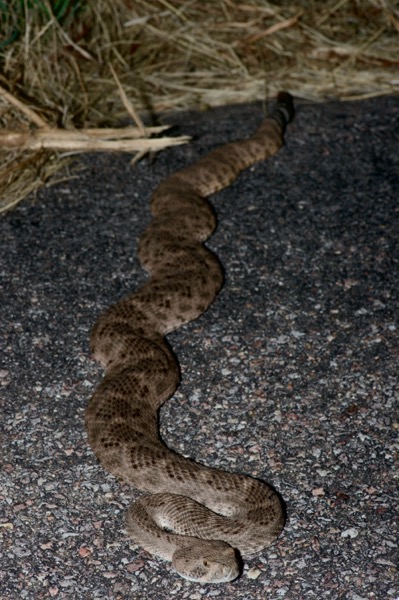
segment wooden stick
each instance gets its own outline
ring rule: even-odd
[[[121,134],[117,135],[118,130],[76,130],[61,130],[57,129],[47,130],[42,130],[20,132],[14,131],[0,131],[0,147],[17,148],[28,150],[48,149],[62,151],[75,151],[80,152],[107,151],[136,152],[161,150],[167,147],[186,143],[190,140],[189,136],[137,139],[126,139],[127,133],[124,129],[119,130]],[[135,137],[138,131],[135,130]],[[115,139],[106,139],[110,137]]]
[[[136,139],[142,137],[141,133],[137,127],[126,127],[124,128],[97,128],[83,129],[79,131],[90,137],[108,139],[120,139],[129,137]],[[169,125],[161,125],[163,126],[146,127],[147,137],[153,134],[161,133],[172,127]],[[58,130],[61,134],[66,133],[70,134],[71,130],[66,131],[64,130]]]

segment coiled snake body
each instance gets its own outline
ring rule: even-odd
[[[97,321],[91,334],[91,348],[95,357],[105,368],[105,376],[93,395],[86,412],[86,426],[90,445],[103,466],[117,477],[148,493],[130,507],[127,514],[127,529],[132,538],[150,552],[171,561],[176,570],[186,579],[213,583],[229,581],[237,577],[240,571],[238,554],[245,556],[259,551],[274,541],[284,526],[283,506],[277,494],[265,483],[243,475],[229,473],[206,467],[176,454],[164,445],[158,434],[158,410],[161,404],[173,394],[179,382],[178,364],[163,336],[199,316],[214,300],[222,284],[222,271],[219,261],[202,243],[214,232],[216,222],[213,210],[205,197],[232,183],[241,170],[277,152],[283,143],[283,133],[294,114],[292,96],[282,91],[273,112],[250,138],[221,146],[194,164],[172,175],[159,185],[151,199],[152,220],[139,241],[139,260],[151,276],[143,287],[109,308]]]

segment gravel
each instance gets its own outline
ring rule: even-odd
[[[214,305],[201,318],[168,337],[181,363],[182,382],[177,393],[161,410],[161,433],[170,447],[205,464],[256,476],[271,482],[285,498],[288,518],[284,533],[273,546],[245,563],[242,577],[229,584],[205,586],[180,579],[167,564],[136,548],[123,531],[123,512],[138,493],[106,473],[88,448],[83,424],[85,406],[102,373],[88,355],[88,333],[98,313],[145,280],[135,253],[136,240],[149,219],[148,198],[158,181],[226,140],[247,136],[261,120],[261,107],[248,105],[170,116],[178,133],[189,133],[197,138],[191,145],[172,149],[132,169],[125,155],[84,156],[70,178],[41,192],[34,202],[26,202],[0,220],[2,357],[0,376],[3,421],[2,516],[1,597],[8,599],[179,599],[295,600],[302,599],[391,600],[399,599],[398,464],[399,437],[398,382],[398,287],[399,98],[381,97],[360,102],[311,105],[299,102],[297,117],[287,132],[285,148],[275,157],[246,171],[231,187],[212,197],[220,227],[209,243],[221,259],[226,271],[226,284]]]

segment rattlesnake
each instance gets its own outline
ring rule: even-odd
[[[212,233],[216,224],[214,213],[206,197],[230,184],[243,169],[272,155],[282,146],[285,127],[294,115],[292,96],[283,91],[278,97],[276,108],[249,139],[226,144],[216,149],[193,165],[176,172],[159,185],[151,199],[152,221],[140,239],[138,252],[141,263],[150,274],[150,279],[143,287],[112,306],[97,320],[91,335],[91,348],[95,357],[105,368],[107,374],[94,393],[86,412],[86,426],[90,445],[103,466],[117,477],[150,494],[142,497],[128,509],[126,527],[131,537],[148,551],[170,561],[181,576],[190,580],[215,583],[229,581],[237,577],[240,571],[240,557],[260,551],[276,539],[284,526],[284,512],[281,500],[269,485],[251,477],[211,469],[176,454],[164,445],[158,434],[158,410],[161,404],[174,393],[179,381],[178,363],[163,336],[199,316],[212,303],[221,287],[223,278],[219,260],[202,244]]]

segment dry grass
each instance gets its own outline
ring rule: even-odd
[[[370,96],[399,92],[399,9],[397,4],[388,0],[299,0],[272,2],[261,0],[152,0],[99,0],[95,2],[80,0],[0,0],[0,84],[23,108],[0,95],[0,124],[3,129],[26,132],[44,123],[46,127],[63,129],[115,127],[128,115],[127,101],[138,111],[153,115],[170,110],[196,108],[264,99],[283,89],[308,100],[365,98]],[[48,179],[61,163],[52,150],[24,151],[1,150],[2,166],[0,170],[0,208],[6,208]],[[32,109],[34,116],[28,114],[27,108]]]

